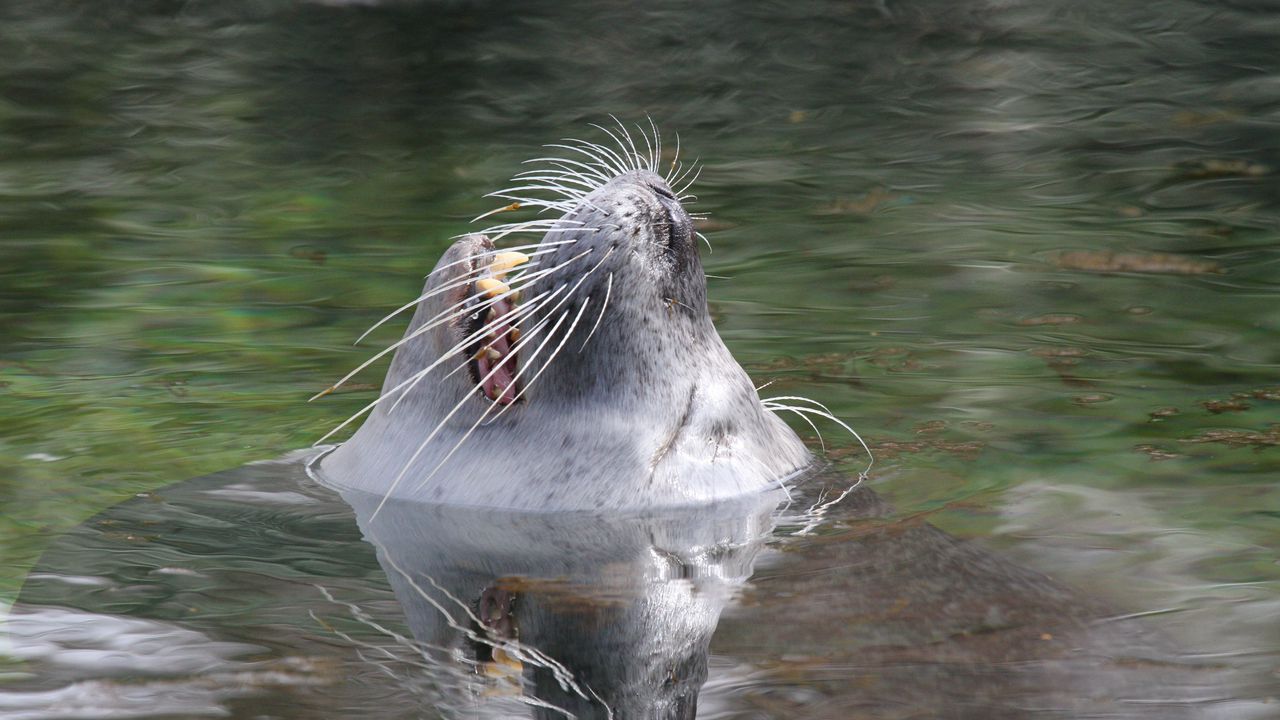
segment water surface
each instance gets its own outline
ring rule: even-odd
[[[542,143],[591,133],[590,122],[653,119],[705,165],[696,189],[714,252],[705,256],[715,319],[729,347],[768,393],[817,396],[866,435],[879,461],[870,483],[904,517],[918,517],[1123,613],[1139,613],[1192,659],[1210,658],[1255,679],[1203,699],[1226,718],[1276,694],[1279,518],[1280,357],[1277,271],[1280,63],[1274,50],[1280,17],[1267,2],[1167,2],[648,4],[333,3],[7,3],[0,12],[0,458],[0,592],[13,599],[43,551],[91,516],[133,495],[306,446],[373,396],[377,369],[354,392],[303,402],[397,334],[393,327],[357,348],[349,341],[416,290],[442,248]],[[830,455],[847,475],[862,467],[856,443],[822,427]],[[707,692],[760,688],[749,662],[734,681],[717,680],[714,649]],[[15,658],[0,670],[25,689],[32,661]],[[125,606],[94,609],[124,624],[152,617]],[[254,558],[250,539],[223,538],[226,557]],[[371,559],[349,524],[332,542]],[[73,674],[46,677],[47,688],[71,687]],[[215,633],[192,643],[241,642]],[[166,567],[145,552],[136,567]]]

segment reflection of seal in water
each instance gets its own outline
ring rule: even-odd
[[[487,235],[464,236],[449,249],[429,277],[407,334],[399,343],[379,400],[355,436],[322,461],[321,474],[334,483],[378,493],[448,502],[531,509],[611,508],[679,504],[760,491],[807,467],[812,459],[795,434],[766,407],[715,331],[707,311],[705,283],[691,223],[672,180],[653,171],[661,157],[655,141],[644,154],[619,137],[622,152],[590,144],[564,146],[582,153],[584,160],[560,159],[522,178],[526,184],[502,196],[564,214],[558,219],[502,226],[486,231],[499,236],[516,229],[545,231],[545,238],[525,255],[496,249]],[[548,202],[524,196],[532,188],[556,191],[568,199]],[[629,479],[625,482],[599,482],[601,476]],[[520,275],[508,279],[507,272],[519,263]]]
[[[425,661],[444,673],[455,667],[473,670],[471,679],[455,670],[433,705],[460,708],[460,717],[611,718],[687,719],[695,717],[699,692],[708,674],[708,645],[721,613],[751,573],[754,558],[769,535],[781,492],[763,493],[723,502],[640,513],[612,514],[589,512],[513,512],[392,500],[383,505],[381,495],[346,492],[367,540],[374,545]],[[376,522],[370,516],[381,506]]]

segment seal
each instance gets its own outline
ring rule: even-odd
[[[658,173],[662,143],[656,129],[641,153],[623,127],[623,133],[608,132],[619,148],[581,141],[560,145],[581,157],[542,158],[543,168],[516,175],[517,186],[493,195],[514,201],[499,212],[532,206],[558,213],[558,218],[502,225],[458,239],[443,255],[413,303],[415,314],[403,338],[374,358],[395,352],[379,398],[364,409],[370,414],[358,431],[319,463],[317,477],[336,486],[415,500],[527,510],[615,509],[680,505],[722,499],[776,487],[815,463],[805,445],[774,412],[791,407],[765,404],[718,334],[708,313],[706,284],[691,218],[685,208],[690,170],[674,159],[666,175]],[[543,233],[540,243],[501,250],[494,242],[518,230]],[[536,190],[558,194],[549,200],[531,194]]]

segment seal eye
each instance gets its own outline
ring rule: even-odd
[[[659,196],[673,201],[677,200],[676,196],[666,187],[659,185],[650,185],[650,188]]]

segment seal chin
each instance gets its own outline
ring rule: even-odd
[[[691,219],[667,180],[644,166],[598,177],[589,189],[553,206],[560,217],[537,226],[545,235],[538,244],[501,251],[485,233],[456,240],[429,275],[408,331],[398,344],[381,395],[360,431],[322,462],[321,475],[333,482],[383,494],[454,503],[544,510],[684,504],[766,489],[811,463],[810,456],[791,430],[762,405],[752,384],[717,335],[707,310],[706,287]]]

